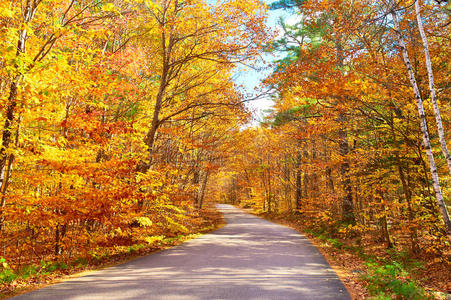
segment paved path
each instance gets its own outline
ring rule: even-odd
[[[212,233],[187,242],[182,245],[114,267],[98,271],[92,274],[19,296],[13,299],[43,299],[47,300],[58,299],[82,300],[99,299],[184,299],[188,300],[211,299],[350,299],[344,286],[319,252],[306,238],[293,230],[256,217],[228,205],[217,205],[224,214],[228,225]]]

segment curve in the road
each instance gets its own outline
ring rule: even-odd
[[[217,206],[224,214],[227,225],[216,231],[168,250],[134,260],[124,264],[95,272],[87,276],[78,278],[15,297],[16,300],[35,299],[64,299],[77,300],[100,299],[184,299],[188,300],[211,299],[351,299],[342,283],[323,257],[306,237],[289,228],[278,225],[246,213],[232,206],[222,204]]]

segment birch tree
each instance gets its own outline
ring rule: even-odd
[[[393,20],[396,37],[402,54],[403,60],[408,72],[410,82],[414,92],[420,121],[420,125],[423,137],[424,146],[427,154],[434,191],[437,203],[440,209],[441,213],[449,239],[451,240],[451,223],[449,215],[443,196],[441,189],[438,175],[433,152],[432,152],[430,139],[425,112],[423,104],[423,100],[421,95],[409,56],[404,39],[402,38],[402,34],[396,10],[396,3],[393,1],[389,1],[389,8],[390,14]]]
[[[430,98],[433,105],[434,113],[437,125],[437,132],[439,137],[441,149],[446,160],[448,167],[449,172],[451,175],[451,157],[447,145],[440,112],[438,104],[436,98],[436,93],[434,81],[434,77],[430,55],[427,36],[424,29],[423,22],[421,16],[421,12],[419,0],[415,1],[415,8],[418,27],[422,41],[425,57],[425,62],[427,70],[428,76],[430,94]]]

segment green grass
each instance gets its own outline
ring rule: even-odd
[[[4,258],[0,257],[0,262],[1,266],[0,273],[0,284],[7,284],[19,279],[27,279],[33,276],[47,275],[58,270],[65,270],[69,268],[67,264],[63,262],[46,262],[42,260],[39,265],[30,265],[24,266],[17,270],[11,269]]]
[[[134,244],[128,247],[128,252],[132,254],[137,252],[141,249],[145,248],[147,246],[144,244]]]
[[[430,295],[411,278],[419,269],[424,268],[423,263],[410,257],[408,252],[404,251],[399,252],[394,249],[388,249],[386,257],[378,257],[373,254],[367,254],[361,247],[349,245],[338,239],[332,238],[330,233],[327,230],[314,228],[310,228],[303,231],[311,234],[326,244],[340,251],[346,251],[357,255],[365,261],[368,267],[366,273],[362,274],[362,278],[368,283],[368,290],[373,299],[383,300],[386,299],[407,299],[411,300],[430,299]]]
[[[397,262],[393,262],[390,264],[379,264],[375,262],[367,262],[368,270],[366,274],[362,275],[363,279],[368,282],[368,290],[373,299],[401,299],[416,300],[427,299],[431,298],[427,294],[424,289],[417,285],[417,283],[410,279],[410,274],[403,268],[401,264]]]

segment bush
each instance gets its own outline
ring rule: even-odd
[[[20,271],[16,274],[21,278],[26,279],[30,277],[31,276],[36,275],[38,272],[38,268],[34,266],[30,265],[29,265],[21,268]],[[41,260],[41,264],[42,266],[42,262]]]
[[[75,260],[74,264],[76,267],[77,268],[84,268],[89,265],[89,262],[87,258],[81,257]]]

